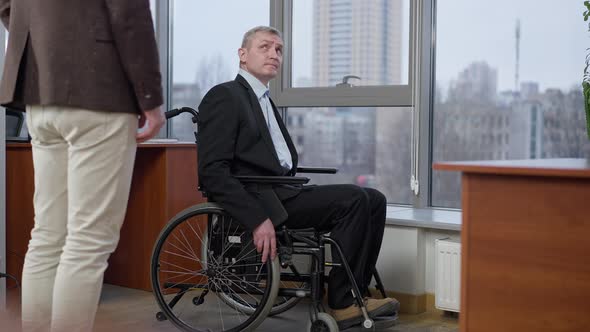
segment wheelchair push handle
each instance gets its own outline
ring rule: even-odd
[[[193,123],[197,123],[198,119],[198,111],[192,108],[188,107],[183,107],[179,108],[176,108],[165,112],[165,116],[167,120],[174,117],[182,113],[189,113],[193,115],[192,119]]]

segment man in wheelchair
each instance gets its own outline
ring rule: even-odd
[[[384,232],[386,203],[384,195],[375,189],[363,188],[353,185],[332,185],[310,186],[279,184],[274,185],[250,183],[244,184],[235,176],[294,176],[297,171],[298,156],[288,132],[273,102],[268,95],[268,82],[278,74],[282,63],[283,43],[280,32],[270,27],[256,27],[246,32],[238,52],[240,69],[235,80],[214,86],[204,97],[199,107],[198,155],[200,184],[210,197],[251,232],[257,251],[262,253],[262,261],[273,260],[277,254],[275,228],[280,225],[290,229],[313,228],[321,232],[330,232],[330,237],[339,243],[361,293],[365,296],[370,296],[368,289],[379,253]],[[340,256],[333,254],[334,264],[328,278],[328,303],[332,315],[342,329],[361,323],[364,316],[351,291],[353,287],[343,266],[338,266]],[[392,298],[376,299],[367,297],[363,303],[370,317],[395,315],[399,307],[398,301]]]

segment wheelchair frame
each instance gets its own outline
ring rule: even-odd
[[[255,329],[271,311],[277,297],[296,299],[311,297],[310,330],[320,330],[337,331],[338,327],[334,319],[325,313],[322,301],[326,276],[325,275],[326,266],[342,266],[346,272],[350,281],[354,299],[363,312],[363,328],[372,328],[374,323],[367,310],[355,279],[339,244],[329,236],[313,229],[289,229],[284,226],[276,231],[277,241],[277,259],[273,262],[268,261],[265,267],[259,267],[258,276],[265,270],[268,275],[267,279],[262,279],[265,289],[262,293],[263,297],[260,304],[248,310],[232,305],[227,298],[221,298],[225,303],[239,311],[246,311],[252,321],[245,326],[239,325],[240,330],[249,331]],[[172,219],[162,231],[155,245],[151,264],[152,285],[156,299],[162,311],[157,313],[158,320],[170,320],[179,328],[190,331],[204,331],[197,328],[193,328],[180,323],[172,310],[181,298],[192,288],[205,289],[198,298],[192,299],[193,305],[200,305],[209,291],[218,292],[232,291],[233,285],[220,286],[187,284],[178,283],[172,286],[181,290],[168,304],[163,295],[172,288],[169,284],[164,283],[164,290],[160,289],[162,285],[158,275],[160,271],[160,257],[163,243],[174,229],[189,218],[199,215],[198,211],[211,214],[216,213],[222,217],[222,224],[227,213],[215,203],[202,203],[184,210]],[[303,177],[279,176],[237,176],[242,183],[275,184],[306,184],[310,179]],[[195,142],[197,142],[197,134],[198,112],[191,108],[185,107],[166,112],[167,120],[182,113],[192,113],[192,121],[195,126]],[[300,273],[293,264],[292,259],[294,255],[308,255],[311,259],[308,273]],[[206,262],[200,262],[200,273],[210,278],[216,272],[208,264],[216,259],[213,255],[214,251],[208,248]],[[342,263],[325,262],[325,244],[334,248]],[[297,172],[308,173],[337,173],[335,168],[314,168],[300,167]],[[299,282],[310,287],[296,288],[289,287],[277,289],[279,281],[288,281]],[[379,291],[385,298],[386,294],[378,274],[374,269],[373,274]],[[214,230],[213,218],[208,214],[207,225],[207,232]],[[212,237],[200,238],[201,245],[211,246]],[[282,267],[291,269],[291,273],[279,273],[278,266],[279,261]],[[294,304],[290,303],[286,308],[273,314],[277,314],[288,309]],[[201,259],[205,254],[201,247]],[[224,331],[234,331],[236,328],[227,330],[223,327]]]

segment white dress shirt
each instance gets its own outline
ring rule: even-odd
[[[281,131],[274,113],[273,108],[270,102],[270,98],[268,94],[268,87],[266,86],[250,73],[240,68],[239,73],[249,84],[252,88],[260,104],[264,118],[265,118],[280,164],[285,169],[290,170],[293,164],[292,157],[284,137]]]

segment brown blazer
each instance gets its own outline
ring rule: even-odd
[[[8,46],[5,59],[3,76],[0,85],[0,104],[15,107],[34,104],[80,107],[93,110],[135,113],[160,106],[163,102],[159,61],[152,20],[148,0],[0,0],[0,18],[9,31]]]

